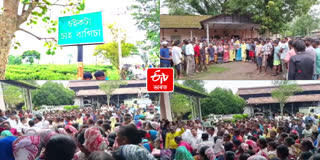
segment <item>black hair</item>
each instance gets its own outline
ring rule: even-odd
[[[25,117],[21,117],[20,120],[21,122],[26,119]]]
[[[287,43],[291,46],[293,46],[294,41],[292,40],[291,40]]]
[[[207,133],[203,133],[201,138],[203,138],[201,139],[205,141],[208,140],[209,136],[209,134]]]
[[[80,144],[84,144],[85,140],[84,136],[85,130],[84,128],[80,133],[77,133],[76,138],[77,136],[77,140]]]
[[[307,150],[313,150],[315,148],[312,142],[308,140],[304,140],[301,142],[301,146],[303,146],[307,147]]]
[[[226,151],[225,154],[225,158],[224,156],[225,160],[234,160],[235,156],[235,153],[232,151]]]
[[[247,153],[251,156],[255,155],[256,153],[252,150],[248,150]],[[249,145],[249,147],[250,147],[250,146]]]
[[[177,46],[181,43],[180,40],[178,40],[174,42],[174,46]]]
[[[103,124],[103,120],[98,120],[97,123],[98,125],[102,125]]]
[[[88,160],[114,160],[114,158],[110,155],[102,151],[95,151],[93,152],[89,155]]]
[[[289,150],[287,146],[281,144],[281,146],[280,144],[277,148],[277,154],[280,159],[286,159],[289,155]]]
[[[278,145],[279,144],[274,141],[272,141],[267,144],[274,149],[276,149]]]
[[[226,142],[224,145],[225,152],[226,151],[233,151],[233,143],[231,142]]]
[[[304,43],[302,40],[298,40],[293,43],[293,47],[294,47],[296,51],[297,49],[297,52],[304,52],[306,49],[305,41]]]
[[[308,160],[313,154],[310,152],[305,152],[301,153],[301,154],[299,159],[302,160]]]
[[[101,77],[105,76],[104,72],[102,71],[96,71],[94,74],[95,77],[98,78],[96,77]]]
[[[34,126],[34,121],[33,120],[29,120],[28,124],[29,124],[30,127]]]
[[[267,147],[267,142],[265,138],[260,138],[258,141],[262,149]]]
[[[290,137],[287,137],[283,140],[287,143],[285,144],[288,144],[289,147],[294,144],[295,144],[295,140],[294,139]]]
[[[36,119],[40,121],[42,121],[42,117],[40,116],[36,116]]]
[[[233,139],[233,144],[239,146],[241,145],[241,141],[237,139]]]
[[[204,160],[209,160],[205,153],[205,151],[209,148],[211,147],[205,146],[204,146],[200,148],[199,153],[201,157],[205,157]]]
[[[91,73],[89,72],[85,72],[83,75],[83,79],[92,79],[93,77]]]
[[[136,126],[129,124],[131,125],[121,126],[118,133],[118,134],[124,137],[126,137],[129,142],[129,144],[139,144],[141,142],[143,137],[145,136],[146,132],[147,131],[142,130],[138,130]]]
[[[101,126],[103,127],[105,131],[112,129],[111,128],[110,124],[106,123],[105,123]]]
[[[58,160],[56,159],[63,160],[69,160],[73,159],[73,157],[76,151],[76,145],[72,137],[66,135],[60,134],[58,134],[51,137],[45,148],[45,154],[44,152],[45,158],[43,159],[48,160]]]
[[[108,139],[109,145],[107,146],[112,147],[115,141],[116,137],[116,133],[112,133],[108,135]]]
[[[175,142],[179,142],[183,139],[179,136],[178,136],[174,138],[175,140]]]
[[[246,153],[242,153],[239,158],[239,160],[247,160],[251,155],[249,153],[245,152]]]

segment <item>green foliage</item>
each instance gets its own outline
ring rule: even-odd
[[[137,24],[139,29],[145,31],[146,31],[146,39],[143,43],[143,49],[148,50],[149,54],[153,55],[158,55],[160,50],[160,0],[135,0],[136,2],[137,3],[131,6],[131,10],[133,11],[133,16],[136,21],[137,19]]]
[[[274,33],[279,33],[283,30],[286,23],[292,21],[294,17],[302,15],[308,13],[309,9],[319,0],[216,0],[212,1],[202,0],[190,0],[186,1],[182,0],[165,0],[166,4],[169,8],[171,14],[183,14],[187,13],[192,14],[213,15],[224,14],[246,14],[253,15],[252,19],[257,23],[261,24],[260,33],[264,33],[267,29]]]
[[[272,98],[277,100],[280,104],[281,115],[283,115],[283,108],[285,105],[289,97],[295,94],[296,93],[304,91],[299,87],[299,85],[294,82],[288,81],[282,81],[278,80],[280,81],[273,81],[274,86],[278,87],[277,88],[271,92]]]
[[[63,107],[65,108],[64,109],[68,111],[79,109],[79,106],[77,105],[68,105]]]
[[[10,107],[10,108],[14,109],[18,103],[19,104],[22,103],[24,100],[23,94],[23,90],[20,88],[12,85],[4,84],[3,87],[3,91],[4,99],[5,103],[9,105]]]
[[[215,90],[211,91],[208,98],[205,98],[201,100],[202,114],[204,116],[206,116],[210,114],[231,114],[242,113],[243,109],[245,105],[245,100],[238,96],[233,94],[231,90],[229,90],[221,88],[216,88]]]
[[[11,65],[18,65],[22,64],[22,60],[21,56],[17,56],[9,55],[8,64]]]
[[[106,81],[105,83],[101,83],[99,86],[99,89],[105,92],[105,93],[107,97],[107,103],[109,107],[109,102],[112,95],[112,92],[116,89],[120,87],[120,85],[125,85],[127,84],[126,81]]]
[[[312,16],[309,14],[305,14],[299,17],[293,22],[289,24],[289,30],[292,34],[292,36],[301,36],[303,37],[308,35],[312,31],[316,29],[318,29],[319,25],[319,18]],[[309,25],[306,25],[307,24]]]
[[[32,91],[32,102],[33,102],[35,106],[48,105],[56,106],[59,105],[71,105],[73,104],[73,100],[75,95],[74,91],[64,87],[63,85],[59,83],[55,83],[50,81],[48,81],[39,88],[41,89],[37,89]]]
[[[173,93],[171,96],[170,104],[173,114],[174,112],[175,118],[179,118],[185,114],[192,111],[192,106],[191,102],[187,96],[182,94],[177,93]]]
[[[29,50],[31,51],[27,51],[23,52],[22,56],[21,57],[21,58],[26,60],[28,63],[32,64],[34,63],[34,59],[40,60],[40,53],[34,50]]]
[[[233,118],[232,121],[235,122],[240,120],[244,120],[248,118],[250,116],[247,114],[236,114],[232,116],[234,117]]]
[[[56,10],[58,5],[61,13],[64,14],[70,13],[73,14],[78,14],[85,9],[85,0],[65,0],[61,1],[61,0],[57,1],[45,0],[39,0],[41,1],[37,2],[34,8],[31,12],[26,23],[25,24],[29,26],[36,25],[40,23],[44,25],[46,30],[49,34],[53,34],[57,33],[58,21],[51,17],[50,15],[52,10]],[[58,46],[57,45],[56,40],[52,39],[46,39],[44,46],[48,48],[46,54],[50,55],[54,55],[56,50]],[[20,0],[21,4],[27,6],[31,4],[34,1],[26,0]],[[18,41],[14,47],[16,49],[21,45]],[[28,9],[28,7],[24,8],[22,9]]]
[[[77,65],[23,65],[8,65],[6,72],[6,79],[9,80],[76,80],[77,78]],[[84,72],[90,72],[93,74],[97,71],[99,70],[104,71],[109,78],[109,80],[119,80],[120,78],[119,74],[117,70],[117,69],[112,66],[90,65],[84,65]]]
[[[117,67],[119,70],[119,57],[118,42],[114,41],[108,43],[96,46],[94,56],[101,55],[110,60],[112,65]],[[130,55],[132,53],[136,51],[136,47],[133,44],[122,42],[121,43],[122,57],[126,57]]]
[[[187,80],[183,82],[184,87],[185,86],[193,89],[203,93],[206,93],[206,89],[204,87],[204,81],[200,80]]]

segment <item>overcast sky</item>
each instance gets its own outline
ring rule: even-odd
[[[207,91],[207,92],[211,92],[213,90],[218,87],[222,88],[231,89],[235,94],[238,90],[238,88],[244,88],[257,87],[272,86],[272,81],[245,81],[219,80],[220,81],[208,80],[210,81],[205,81],[205,87]],[[320,81],[295,81],[299,84],[311,84],[320,83]],[[183,83],[183,81],[178,81],[179,83]]]
[[[85,10],[81,13],[85,13],[101,11],[103,12],[103,18],[104,24],[108,24],[116,22],[121,26],[121,28],[127,31],[127,38],[128,42],[133,43],[144,40],[145,36],[145,32],[139,30],[135,24],[136,22],[133,18],[130,13],[131,11],[127,10],[127,7],[131,6],[135,1],[133,0],[123,0],[119,1],[113,0],[87,0]],[[54,56],[49,56],[44,53],[48,50],[44,46],[44,41],[39,41],[34,37],[26,33],[21,31],[16,31],[16,39],[20,42],[22,46],[17,50],[11,49],[10,54],[17,55],[21,55],[24,51],[29,50],[36,50],[40,52],[42,57],[40,63],[45,64],[54,62],[56,64],[68,64],[68,54],[73,54],[72,63],[75,64],[77,60],[77,47],[65,47],[61,50],[58,50]],[[24,24],[20,27],[42,37],[57,37],[57,33],[55,34],[48,35],[44,28],[44,24],[39,23],[36,25],[31,27]],[[84,64],[95,64],[96,60],[96,57],[92,56],[95,46],[91,45],[89,46],[84,46]],[[58,21],[58,17],[63,16],[67,16],[71,14],[60,14],[61,7],[56,7],[50,11],[48,11],[52,18]],[[106,43],[111,40],[111,35],[104,33]],[[2,6],[2,1],[0,4],[0,9]],[[106,26],[104,29],[106,33]],[[117,14],[120,13],[120,15]]]

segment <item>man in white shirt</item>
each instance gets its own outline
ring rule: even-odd
[[[22,131],[20,126],[21,126],[20,122],[16,114],[11,114],[8,120],[7,118],[7,120],[9,123],[11,127],[12,128],[16,129],[19,135],[22,135]]]
[[[43,127],[42,117],[40,116],[35,116],[37,117],[33,119],[35,120],[33,120],[35,124],[34,126],[38,128],[42,129]]]
[[[197,132],[197,129],[196,128],[192,128],[191,130],[191,134],[188,134],[184,136],[183,137],[182,139],[190,144],[193,149],[196,149],[198,145],[201,141],[201,134],[200,136]]]
[[[181,62],[182,56],[182,49],[178,46],[180,45],[180,41],[178,40],[174,43],[174,47],[172,49],[172,59],[176,69],[177,73],[178,80],[179,79],[181,79],[181,64],[182,60]]]
[[[281,55],[280,54],[281,64],[283,76],[284,79],[287,79],[287,76],[288,72],[287,67],[285,61],[285,57],[286,59],[287,54],[289,51],[289,46],[287,40],[287,38],[283,38],[279,44]]]
[[[186,65],[186,73],[188,77],[189,75],[189,77],[193,75],[194,73],[195,68],[194,53],[194,48],[193,46],[189,41],[185,40],[184,42],[186,46],[186,53],[185,53],[187,58]]]
[[[208,140],[214,143],[214,137],[216,136],[215,132],[215,128],[213,127],[209,127],[207,128]]]
[[[214,143],[213,141],[208,140],[209,136],[209,134],[207,133],[203,133],[201,138],[201,142],[198,144],[197,149],[197,153],[199,153],[201,147],[202,148],[204,146],[213,147]]]

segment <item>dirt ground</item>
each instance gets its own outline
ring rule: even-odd
[[[228,70],[221,73],[203,74],[200,75],[202,76],[196,75],[188,79],[201,80],[278,80],[282,79],[282,76],[272,76],[270,69],[267,71],[267,75],[263,72],[259,74],[258,73],[256,69],[256,65],[252,63],[248,62],[229,62],[231,63],[218,64],[214,64],[209,67],[213,67],[215,66],[227,68]]]

